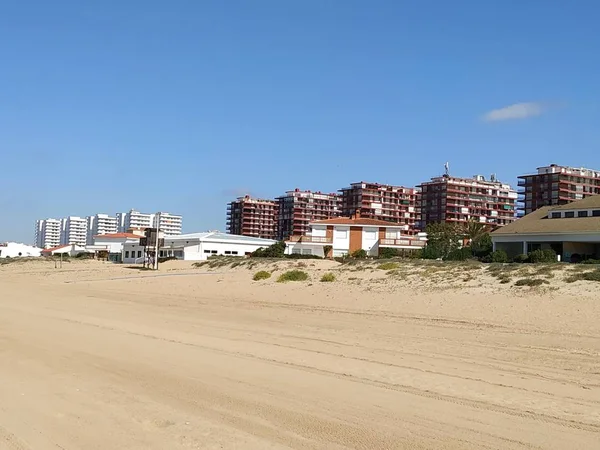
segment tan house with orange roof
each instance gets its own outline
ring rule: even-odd
[[[322,257],[329,256],[336,257],[351,254],[361,249],[366,251],[369,256],[378,256],[380,248],[386,247],[409,251],[425,247],[426,239],[422,233],[416,236],[410,236],[403,234],[404,229],[402,225],[380,220],[360,217],[360,212],[350,217],[341,217],[311,222],[309,226],[309,231],[303,236],[292,236],[286,243],[286,254],[308,254]],[[331,247],[330,255],[325,255],[324,247]]]

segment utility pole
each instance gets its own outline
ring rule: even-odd
[[[157,215],[156,220],[156,236],[155,257],[155,270],[158,270],[158,266],[159,262],[158,263],[159,251],[159,247],[160,237],[159,239],[160,233],[160,211]]]

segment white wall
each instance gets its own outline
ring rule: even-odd
[[[0,258],[4,258],[8,257],[12,258],[19,257],[40,257],[42,249],[20,243],[8,242],[10,243],[0,244]]]
[[[379,227],[363,227],[362,234],[362,249],[366,251],[368,255],[373,256],[377,256],[378,250],[377,243],[379,239]]]
[[[333,250],[334,256],[338,256],[342,254],[347,254],[349,250],[350,246],[350,226],[334,226],[333,233]]]

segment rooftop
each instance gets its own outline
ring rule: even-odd
[[[594,196],[565,205],[552,207],[548,206],[539,209],[493,232],[492,236],[520,234],[545,234],[568,233],[596,233],[600,234],[600,217],[548,218],[549,214],[553,211],[576,210],[584,210],[600,208],[600,196]]]

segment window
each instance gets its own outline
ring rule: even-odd
[[[224,251],[225,255],[231,255],[231,251],[225,251],[225,253]]]
[[[588,217],[588,211],[578,211],[577,216],[578,217]]]
[[[232,251],[231,254],[234,255],[238,255],[238,252],[236,251]]]
[[[211,254],[217,254],[218,253],[217,250],[213,250],[212,249]]]
[[[209,250],[204,250],[205,255],[206,254],[210,254],[212,252]]]
[[[561,213],[559,212],[555,212],[551,213],[551,218],[561,218]]]
[[[126,251],[125,254],[125,258],[129,258],[129,251]]]
[[[137,252],[137,256],[139,259],[142,255],[142,251],[141,250]]]
[[[573,218],[575,217],[575,213],[571,211],[572,212],[566,212],[564,217],[567,218]]]
[[[592,212],[592,216],[595,217],[600,217],[600,210],[593,210]]]
[[[339,239],[347,239],[347,231],[345,230],[336,230],[335,237]]]

